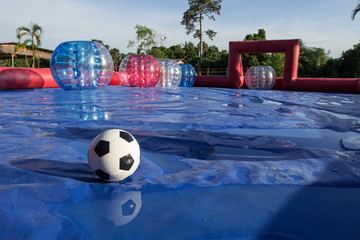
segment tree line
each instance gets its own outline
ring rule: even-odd
[[[339,58],[333,58],[329,56],[329,52],[323,48],[306,46],[301,40],[299,60],[298,73],[299,77],[317,77],[332,78],[337,77],[360,78],[360,42],[354,45],[351,49],[344,51]],[[196,45],[191,42],[186,42],[168,47],[163,46],[155,40],[156,34],[153,34],[152,45],[146,48],[138,47],[136,53],[141,53],[153,55],[156,58],[183,59],[197,70],[199,65],[200,59],[199,53],[200,51],[200,44]],[[245,71],[252,66],[271,66],[279,77],[283,76],[285,57],[285,53],[260,53],[258,54],[242,54],[242,59],[244,70]],[[228,68],[228,50],[219,50],[219,48],[213,45],[211,46],[204,42],[203,45],[203,51],[202,68]],[[244,41],[255,40],[266,40],[266,31],[260,28],[257,33],[245,35]],[[118,58],[117,62],[120,63],[123,56],[133,53],[121,54],[114,54],[121,51],[117,49],[109,49],[114,59]],[[143,46],[146,38],[137,38],[137,46]],[[142,26],[141,29],[147,28]]]
[[[339,58],[333,58],[329,56],[329,52],[323,48],[306,46],[301,40],[298,72],[298,76],[303,77],[337,77],[360,78],[360,42],[354,45],[353,48],[344,51]],[[149,54],[157,58],[182,59],[193,66],[198,72],[200,59],[199,53],[200,51],[200,44],[195,45],[193,42],[186,42],[166,47],[160,42],[163,40],[156,41],[154,31],[144,26],[135,29],[143,29],[155,38],[151,40],[152,44],[144,44],[149,40],[146,35],[130,42],[137,46],[136,52],[122,52],[116,48],[112,48],[101,40],[91,39],[101,43],[108,49],[114,60],[114,69],[118,68],[123,58],[128,54],[139,53]],[[261,53],[257,54],[242,54],[243,67],[245,71],[252,66],[271,66],[280,78],[283,74],[285,57],[285,53]],[[221,68],[226,69],[228,66],[228,50],[220,50],[217,46],[209,45],[203,41],[203,51],[202,68]],[[264,29],[259,29],[257,33],[247,35],[243,40],[266,40],[266,33]],[[29,63],[27,59],[15,59],[15,66],[20,67],[28,67]],[[11,66],[11,60],[0,60],[0,66]],[[45,60],[41,60],[40,67],[50,67],[50,62]],[[32,62],[34,65],[34,58]]]

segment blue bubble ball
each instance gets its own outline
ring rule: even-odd
[[[53,78],[60,87],[66,90],[72,90],[95,89],[99,87],[107,86],[111,80],[113,73],[113,61],[109,52],[101,43],[93,41],[68,41],[60,44],[55,50],[52,55],[50,63],[50,67]]]
[[[180,81],[179,87],[192,87],[195,81],[196,75],[196,74],[195,70],[192,65],[188,64],[180,64],[180,66],[182,74],[181,83]]]

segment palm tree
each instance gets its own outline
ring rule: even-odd
[[[360,4],[358,4],[358,5],[353,11],[352,16],[351,16],[354,21],[355,16],[360,10]]]
[[[43,30],[38,24],[34,23],[30,23],[29,27],[22,26],[16,29],[17,38],[19,39],[19,43],[21,43],[21,41],[24,37],[27,38],[24,42],[25,44],[30,43],[31,45],[31,49],[33,54],[32,58],[33,60],[32,65],[33,69],[35,65],[35,52],[37,49],[41,44],[41,37]]]
[[[15,58],[17,53],[17,52],[21,50],[22,50],[25,52],[24,56],[25,54],[26,64],[27,62],[27,66],[29,69],[29,64],[28,59],[26,53],[27,49],[27,45],[30,40],[26,40],[22,43],[20,43],[20,42],[16,44],[15,49]]]

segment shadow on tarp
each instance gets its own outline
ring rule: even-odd
[[[305,186],[300,188],[279,208],[274,208],[271,213],[268,223],[261,234],[256,238],[257,240],[268,239],[292,239],[296,240],[339,239],[356,240],[360,239],[360,192],[359,183],[360,179],[353,179],[358,183],[340,183],[328,181],[328,173],[335,170],[340,166],[333,164],[329,164],[325,172],[318,180],[310,186]]]
[[[101,179],[97,178],[91,170],[88,163],[72,163],[60,161],[53,160],[35,159],[22,159],[20,160],[16,160],[10,161],[10,164],[15,167],[21,169],[37,173],[64,178],[67,178],[89,183],[93,182],[94,183],[105,183]]]
[[[360,239],[360,189],[353,184],[354,187],[348,187],[343,183],[331,182],[327,175],[330,171],[335,171],[340,166],[329,164],[326,171],[310,186],[243,184],[245,185],[224,185],[216,187],[197,187],[191,186],[174,189],[167,189],[161,188],[161,191],[148,191],[142,192],[142,202],[139,191],[136,196],[120,194],[118,185],[104,184],[83,185],[87,192],[82,200],[74,198],[57,207],[57,216],[65,217],[68,227],[58,232],[57,236],[70,236],[74,235],[94,238],[107,237],[105,238],[140,239],[152,238],[173,239],[274,239],[278,240],[287,239],[297,240],[320,239]],[[87,164],[83,163],[70,163],[58,161],[37,159],[24,159],[11,161],[11,166],[33,172],[91,183],[104,183],[94,176]],[[142,205],[142,210],[132,208]]]
[[[72,232],[85,238],[100,239],[207,239],[298,240],[339,239],[355,240],[360,239],[360,224],[359,207],[360,193],[358,188],[343,188],[320,186],[261,185],[224,185],[216,187],[189,187],[173,189],[164,189],[157,191],[142,191],[142,207],[138,214],[133,215],[132,221],[126,220],[118,202],[125,202],[109,195],[115,188],[111,186],[112,191],[101,189],[93,189],[94,193],[82,201],[64,205],[59,209],[59,213],[71,220]],[[119,217],[119,222],[108,222],[112,218],[107,215],[111,212]],[[59,236],[65,236],[68,229],[64,229]]]
[[[270,159],[263,159],[260,156],[270,156],[272,161],[292,160],[302,158],[311,158],[330,157],[331,153],[316,149],[310,149],[306,147],[294,145],[271,136],[245,136],[226,133],[221,132],[193,131],[171,130],[167,131],[152,131],[130,130],[126,129],[132,133],[139,143],[142,150],[171,155],[180,156],[188,158],[194,158],[202,160],[223,160],[225,156],[227,160],[256,161],[265,161]],[[109,129],[95,128],[68,127],[63,130],[59,130],[55,133],[55,137],[67,139],[82,139],[91,141],[99,134]],[[254,156],[260,157],[255,159]]]

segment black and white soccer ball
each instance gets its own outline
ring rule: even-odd
[[[140,162],[140,148],[138,143],[134,137],[129,132],[119,129],[111,129],[100,134],[93,139],[88,151],[88,162],[92,170],[97,176],[106,181],[111,181],[111,182],[123,180],[134,173],[138,167]]]

